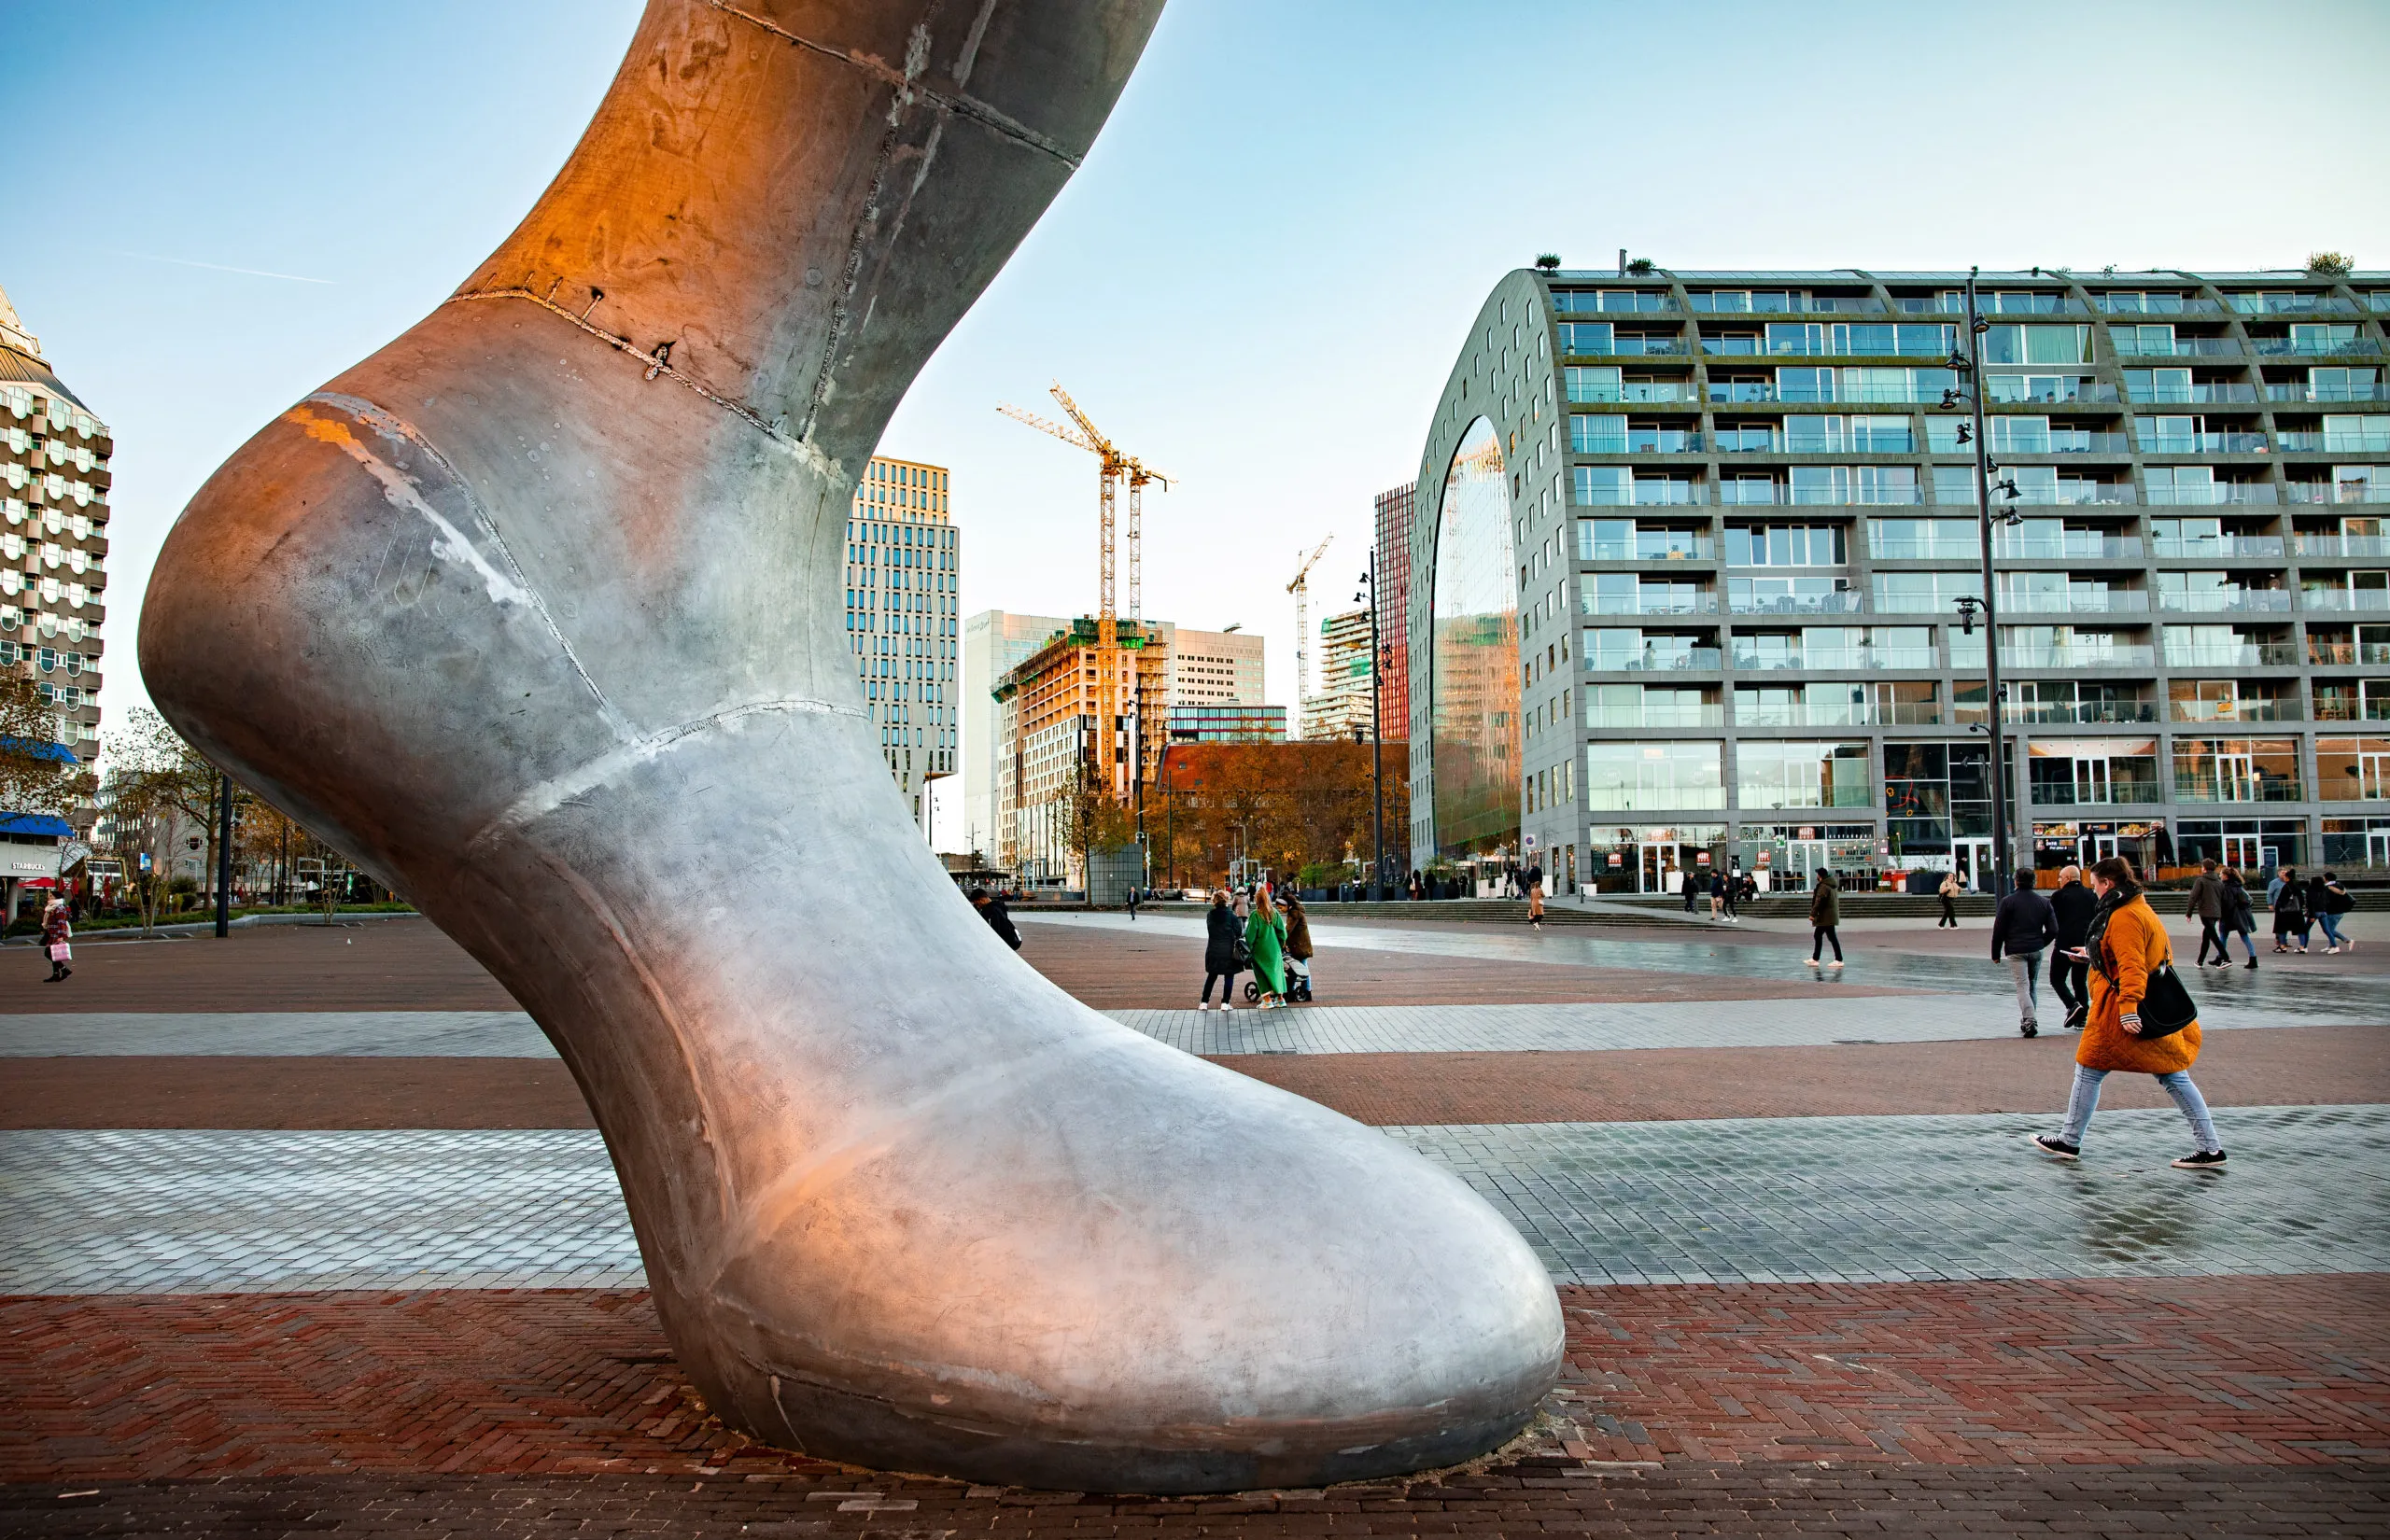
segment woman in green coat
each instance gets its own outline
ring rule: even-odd
[[[1245,936],[1252,972],[1259,992],[1259,1003],[1264,1009],[1283,1005],[1285,989],[1283,951],[1284,921],[1266,887],[1256,888],[1254,907],[1247,922]]]

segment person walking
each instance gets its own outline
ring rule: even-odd
[[[2327,871],[2311,879],[2306,895],[2308,911],[2321,927],[2328,943],[2326,955],[2338,955],[2345,945],[2338,929],[2341,915],[2354,908],[2354,899],[2339,883],[2335,874]],[[2344,943],[2347,950],[2354,951],[2355,944],[2351,941]]]
[[[1694,913],[1698,897],[1703,889],[1697,872],[1689,867],[1682,875],[1681,889],[1684,912],[1690,915]]]
[[[1722,922],[1726,900],[1726,886],[1724,875],[1713,869],[1707,883],[1710,917],[1714,923]]]
[[[71,917],[63,897],[53,896],[45,907],[41,931],[42,944],[51,965],[51,971],[45,982],[59,982],[71,975]]]
[[[1244,927],[1245,951],[1263,1010],[1285,1005],[1284,922],[1266,886],[1256,889],[1253,906]]]
[[[1840,889],[1831,871],[1821,866],[1816,874],[1809,916],[1813,930],[1813,952],[1807,965],[1814,969],[1819,967],[1822,948],[1830,944],[1835,955],[1831,969],[1839,970],[1845,967],[1838,936]]]
[[[2269,889],[2272,908],[2273,951],[2284,955],[2293,950],[2291,943],[2297,942],[2296,950],[2302,956],[2306,950],[2305,888],[2293,869],[2283,869]]]
[[[2222,939],[2219,947],[2225,965],[2228,966],[2228,943],[2236,935],[2241,939],[2247,953],[2246,969],[2253,970],[2258,966],[2253,939],[2254,913],[2251,896],[2241,875],[2235,868],[2225,868],[2222,873],[2222,914],[2219,923]]]
[[[1214,981],[1220,982],[1223,1010],[1234,1010],[1234,981],[1243,965],[1240,957],[1242,942],[1240,925],[1230,906],[1228,889],[1215,889],[1212,905],[1206,915],[1205,976],[1197,1009],[1207,1011]]]
[[[2088,959],[2072,955],[2083,946],[2088,928],[2098,905],[2098,900],[2083,883],[2080,867],[2070,863],[2060,871],[2060,885],[2048,898],[2056,928],[2050,960],[2050,982],[2067,1013],[2064,1025],[2068,1030],[2081,1030],[2088,1013]]]
[[[1528,907],[1528,922],[1533,929],[1540,931],[1544,910],[1543,890],[1544,874],[1539,862],[1531,862],[1525,871],[1523,877]]]
[[[2058,1135],[2035,1134],[2031,1141],[2037,1149],[2063,1160],[2076,1160],[2105,1076],[2117,1071],[2155,1075],[2185,1116],[2197,1144],[2193,1153],[2171,1162],[2176,1169],[2205,1169],[2224,1167],[2228,1160],[2206,1103],[2188,1072],[2200,1047],[2200,1029],[2196,1020],[2172,1034],[2145,1039],[2140,1011],[2154,970],[2172,961],[2171,946],[2162,924],[2144,899],[2130,861],[2111,856],[2093,865],[2090,882],[2100,900],[2083,948],[2091,964],[2092,1010],[2077,1048],[2075,1072],[2065,1122]]]
[[[1941,916],[1936,928],[1957,928],[1958,923],[1955,911],[1955,899],[1961,890],[1955,872],[1945,875],[1937,889],[1941,906]]]
[[[1289,889],[1284,903],[1286,935],[1285,949],[1288,1001],[1309,1002],[1314,999],[1311,962],[1314,950],[1308,923],[1307,912],[1299,892]]]
[[[2057,936],[2057,919],[2051,904],[2036,889],[2020,883],[1998,902],[1991,931],[1991,958],[1996,962],[2005,959],[2014,976],[2018,1002],[2020,1034],[2028,1039],[2038,1035],[2037,987],[2044,951]]]
[[[1126,895],[1126,905],[1129,917],[1134,923],[1136,919],[1140,897],[1139,890],[1133,884],[1128,888]]]
[[[1737,906],[1744,880],[1743,875],[1738,871],[1730,874],[1725,879],[1722,897],[1723,901],[1724,919],[1726,923],[1738,923]]]
[[[2207,966],[2212,948],[2218,965],[2229,966],[2218,923],[2223,913],[2223,884],[2217,875],[2218,862],[2213,858],[2202,858],[2200,871],[2190,889],[2185,917],[2199,919],[2201,926],[2201,934],[2195,964]]]

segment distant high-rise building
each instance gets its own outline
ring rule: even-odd
[[[917,822],[924,821],[926,783],[956,771],[958,726],[954,705],[960,659],[959,533],[950,524],[949,472],[942,467],[874,456],[857,488],[848,531],[846,603],[848,629],[870,715],[889,770],[907,798]]]
[[[0,664],[30,675],[56,714],[56,739],[87,762],[97,754],[111,476],[112,434],[50,370],[36,338],[25,329],[5,293],[0,291],[0,511],[6,512],[0,543]]]
[[[1282,742],[1286,738],[1287,708],[1279,705],[1196,705],[1171,707],[1168,717],[1169,738],[1174,742]]]
[[[1416,483],[1410,483],[1378,495],[1375,500],[1376,524],[1374,607],[1377,612],[1379,658],[1382,672],[1380,709],[1386,736],[1401,736],[1409,719],[1409,650],[1406,628],[1410,599],[1412,535]]]
[[[1073,623],[1067,618],[988,609],[969,617],[965,623],[962,698],[963,799],[963,828],[952,833],[956,846],[991,854],[997,828],[995,794],[1000,758],[1010,747],[995,728],[998,714],[993,693],[999,681]]]
[[[1363,609],[1324,618],[1321,623],[1322,658],[1319,693],[1303,701],[1302,734],[1309,742],[1368,736],[1372,724],[1371,610]]]
[[[1167,651],[1168,704],[1173,707],[1227,704],[1258,707],[1267,693],[1263,640],[1259,635],[1234,631],[1200,631],[1165,622],[1151,624]]]

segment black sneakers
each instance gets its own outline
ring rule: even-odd
[[[2033,1019],[2029,1017],[2021,1021],[2019,1027],[2020,1035],[2025,1038],[2030,1039],[2037,1037],[2039,1029],[2037,1022]]]
[[[2064,1160],[2075,1160],[2079,1158],[2080,1149],[2079,1145],[2070,1144],[2054,1135],[2037,1134],[2032,1137],[2032,1144],[2045,1153]]]
[[[2197,1152],[2176,1159],[2171,1163],[2173,1168],[2186,1169],[2208,1169],[2224,1168],[2227,1163],[2227,1154],[2221,1150]]]

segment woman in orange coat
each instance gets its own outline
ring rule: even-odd
[[[2100,902],[2081,951],[2091,962],[2089,1014],[2078,1043],[2074,1081],[2065,1125],[2059,1135],[2034,1135],[2032,1143],[2059,1159],[2076,1160],[2085,1130],[2098,1104],[2102,1081],[2114,1071],[2154,1074],[2187,1119],[2198,1144],[2195,1153],[2171,1162],[2176,1169],[2198,1169],[2222,1168],[2227,1161],[2206,1103],[2187,1072],[2198,1054],[2202,1036],[2196,1020],[2174,1034],[2144,1040],[2139,1012],[2152,969],[2172,962],[2171,945],[2160,921],[2143,897],[2130,861],[2113,856],[2093,865],[2089,878]]]

